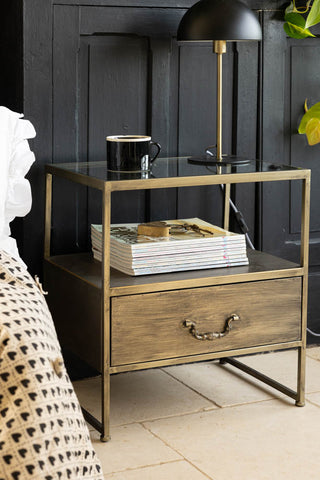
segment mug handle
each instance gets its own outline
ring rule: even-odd
[[[150,142],[150,146],[155,146],[157,147],[157,151],[153,158],[150,159],[150,163],[152,163],[158,156],[161,150],[161,145],[159,143],[155,142]]]

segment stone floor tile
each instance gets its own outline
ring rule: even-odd
[[[306,398],[312,403],[320,407],[320,392],[315,393],[307,394]]]
[[[307,351],[307,356],[319,361],[320,361],[320,347],[318,346],[314,347],[311,347],[307,348],[306,353]]]
[[[243,357],[238,359],[255,369],[270,376],[279,382],[282,383],[295,390],[297,381],[296,379],[297,361],[298,356],[296,350],[291,350],[287,351],[282,351]],[[308,356],[306,364],[306,392],[313,392],[320,391],[320,363]]]
[[[228,364],[220,365],[218,361],[195,364],[168,367],[163,370],[220,406],[233,406],[276,398],[288,398],[279,392]],[[297,377],[297,350],[292,350],[238,357],[238,360],[286,385],[296,391]],[[319,362],[307,356],[306,387],[306,392],[320,391],[320,369]]]
[[[320,468],[319,446],[320,440],[320,429],[314,426],[320,425],[320,409],[309,403],[302,409],[278,400],[272,400],[241,406],[221,409],[151,422],[146,422],[146,427],[210,477],[216,480],[289,480],[318,480]]]
[[[187,462],[185,461],[178,461],[176,462],[172,462],[160,465],[143,468],[113,474],[107,477],[110,480],[207,480],[212,477],[203,474],[198,470]]]
[[[128,469],[135,469],[150,465],[154,465],[174,461],[183,458],[172,449],[148,431],[143,426],[136,424],[111,428],[111,440],[106,443],[100,442],[99,435],[97,431],[90,431],[90,435],[93,446],[101,462],[104,475],[111,473],[119,472]]]
[[[260,382],[228,365],[221,365],[217,362],[208,362],[202,363],[169,367],[165,368],[164,371],[178,379],[218,405],[223,407],[266,400],[274,398],[273,394],[273,390],[264,385]]]
[[[154,369],[141,372],[134,372],[116,375],[111,376],[111,412],[110,417],[111,425],[121,425],[146,420],[187,413],[194,412],[207,408],[215,408],[212,403],[168,375],[159,369]],[[87,410],[98,418],[100,418],[100,377],[93,378],[74,382],[74,386],[80,402]]]

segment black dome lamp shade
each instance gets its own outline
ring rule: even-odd
[[[177,38],[178,42],[213,42],[213,50],[217,55],[217,142],[216,146],[217,150],[216,157],[209,157],[211,163],[232,163],[231,157],[222,159],[222,54],[226,52],[226,41],[261,40],[262,34],[260,25],[254,13],[240,0],[200,0],[187,11],[183,17],[178,27]],[[232,160],[236,163],[236,158]]]
[[[182,19],[179,26],[177,36],[178,41],[205,41],[222,40],[229,41],[252,40],[261,40],[262,37],[260,25],[254,14],[242,1],[236,0],[201,0],[190,8],[186,13]]]

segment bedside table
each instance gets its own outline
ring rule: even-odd
[[[201,165],[193,166],[186,157],[156,159],[151,172],[146,174],[118,173],[107,172],[106,162],[70,163],[46,166],[45,271],[45,286],[49,291],[49,304],[61,343],[66,346],[89,364],[101,372],[101,422],[83,408],[85,417],[101,434],[101,441],[109,440],[110,386],[110,374],[215,359],[229,363],[282,392],[295,400],[296,405],[303,406],[305,401],[305,373],[310,187],[310,170],[253,161],[237,166],[219,166],[208,169]],[[131,277],[110,268],[110,250],[109,246],[112,193],[117,191],[142,190],[224,184],[224,228],[229,228],[229,197],[231,184],[298,180],[302,183],[301,252],[299,264],[255,250],[248,250],[249,265],[216,269],[198,270]],[[50,251],[53,176],[58,183],[60,177],[101,191],[103,235],[103,263],[94,262],[91,252],[51,256]],[[231,357],[255,353],[297,348],[297,392],[292,390]]]

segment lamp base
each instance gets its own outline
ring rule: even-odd
[[[215,165],[213,164],[222,165],[244,165],[249,164],[251,160],[244,157],[240,157],[235,155],[223,155],[223,159],[218,159],[217,157],[209,155],[203,155],[201,156],[196,156],[188,158],[188,162],[200,165]]]

